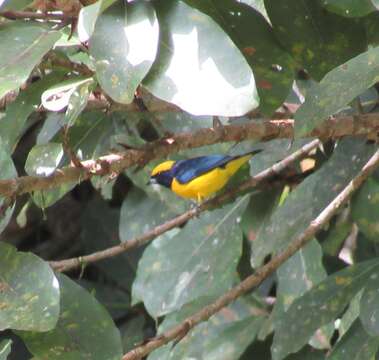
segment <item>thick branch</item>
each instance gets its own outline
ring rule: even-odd
[[[158,226],[142,235],[122,243],[116,246],[84,256],[60,261],[54,261],[50,262],[51,267],[58,271],[67,271],[85,264],[92,263],[97,261],[115,256],[129,250],[143,245],[164,233],[183,224],[192,218],[199,215],[203,211],[216,207],[232,199],[241,192],[249,189],[266,179],[277,174],[294,162],[317,147],[320,143],[317,139],[305,145],[300,149],[271,167],[261,172],[252,178],[240,185],[238,189],[233,189],[204,203],[199,207],[194,208],[167,222]]]
[[[286,250],[276,256],[269,262],[260,268],[252,275],[248,277],[238,285],[220,297],[213,303],[205,307],[176,326],[170,329],[159,336],[132,350],[123,356],[122,360],[136,360],[140,359],[156,349],[176,339],[179,339],[191,329],[198,324],[207,320],[217,312],[257,286],[276,270],[281,265],[309,241],[313,238],[316,233],[324,227],[340,208],[364,182],[367,178],[379,165],[379,149],[372,157],[359,173],[333,201],[313,220],[304,232],[300,235],[288,246]]]
[[[293,120],[272,120],[270,121],[253,121],[245,124],[225,126],[217,131],[212,128],[204,128],[193,132],[180,133],[168,138],[161,139],[148,144],[147,148],[136,150],[128,150],[123,155],[113,154],[94,160],[83,161],[83,168],[73,167],[67,167],[57,170],[48,177],[34,176],[27,176],[5,180],[0,180],[0,196],[11,197],[39,190],[47,190],[71,182],[78,182],[89,178],[93,175],[117,174],[132,166],[144,164],[153,159],[164,158],[181,150],[195,148],[222,142],[239,142],[245,140],[261,140],[265,141],[280,138],[293,138]],[[331,119],[325,122],[323,126],[306,135],[312,137],[318,137],[322,139],[337,138],[348,135],[367,136],[371,134],[375,135],[379,130],[379,114],[374,114],[361,115],[358,121],[351,117]]]

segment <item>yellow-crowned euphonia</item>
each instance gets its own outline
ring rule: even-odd
[[[152,171],[150,179],[150,183],[157,183],[170,189],[176,194],[182,197],[197,200],[199,203],[212,195],[224,187],[230,179],[244,163],[248,162],[252,156],[263,150],[255,150],[245,154],[236,156],[222,155],[211,155],[198,157],[176,161],[166,161],[156,166]]]

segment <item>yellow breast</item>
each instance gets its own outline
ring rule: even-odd
[[[171,187],[171,190],[181,197],[186,198],[194,199],[199,202],[211,196],[218,191],[222,189],[233,175],[237,172],[239,168],[251,158],[251,155],[247,155],[240,158],[235,159],[227,163],[225,167],[219,167],[201,175],[187,183],[183,184],[179,183],[174,177]]]

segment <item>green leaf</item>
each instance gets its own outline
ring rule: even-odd
[[[339,323],[338,328],[339,337],[342,337],[350,328],[354,322],[359,316],[360,312],[360,301],[364,290],[362,290],[356,294],[350,302],[349,306],[341,318]]]
[[[186,111],[195,115],[214,115],[235,116],[242,115],[256,108],[259,102],[253,73],[242,54],[218,24],[205,14],[187,5],[182,1],[167,0],[155,4],[160,26],[160,39],[158,56],[150,72],[143,81],[143,85],[156,96],[166,101],[174,103]]]
[[[1,118],[0,125],[0,132],[3,142],[7,149],[7,151],[13,151],[17,142],[22,135],[22,131],[24,130],[24,126],[30,114],[37,109],[41,102],[41,96],[44,90],[62,79],[63,73],[55,72],[49,75],[48,75],[40,80],[29,85],[26,90],[20,92],[15,101],[9,104],[6,109],[5,116]]]
[[[64,154],[62,144],[58,143],[46,143],[48,144],[36,145],[34,146],[29,153],[25,165],[25,170],[29,175],[48,176],[55,171],[62,161]],[[76,182],[63,184],[55,189],[33,192],[33,200],[39,207],[44,208],[50,206],[61,198],[75,186]]]
[[[308,342],[310,338],[318,328],[331,322],[342,312],[344,308],[359,290],[364,287],[370,276],[374,274],[377,276],[379,269],[379,263],[376,259],[351,266],[330,276],[307,292],[301,297],[295,300],[287,311],[277,318],[276,328],[272,350],[273,360],[281,360],[287,355],[297,351]]]
[[[327,74],[318,85],[312,87],[304,103],[295,114],[295,135],[298,137],[307,133],[316,127],[329,117],[337,112],[342,108],[367,89],[379,81],[379,47],[371,49],[364,53],[339,66]]]
[[[56,324],[59,314],[59,300],[60,292],[58,282],[48,264],[33,254],[19,252],[13,247],[0,241],[0,271],[1,275],[0,284],[0,330],[8,329],[36,331],[37,332],[51,330]]]
[[[374,242],[379,242],[379,209],[378,205],[379,201],[379,183],[374,178],[370,177],[354,196],[352,202],[352,217],[358,226],[360,231],[370,240]]]
[[[361,297],[360,304],[360,319],[364,328],[369,335],[378,337],[379,331],[379,298],[378,289],[379,285],[378,274],[372,274],[364,291]]]
[[[203,295],[211,296],[216,294],[220,294],[231,286],[236,278],[236,267],[241,254],[242,236],[237,222],[246,206],[247,200],[245,196],[233,204],[218,210],[202,214],[201,218],[190,220],[185,227],[174,236],[167,236],[156,239],[146,249],[138,265],[137,276],[132,289],[133,301],[142,300],[147,310],[154,318],[179,309],[184,304],[192,301]]]
[[[0,7],[1,11],[14,10],[22,10],[30,4],[32,3],[32,0],[2,0],[0,3]]]
[[[323,6],[328,10],[342,16],[349,17],[359,17],[364,16],[376,10],[376,9],[371,0],[322,0]]]
[[[146,320],[144,314],[136,314],[132,319],[128,318],[126,322],[120,326],[120,331],[121,333],[124,352],[125,353],[131,350],[138,344],[144,341],[145,337],[145,326]]]
[[[359,320],[356,320],[344,336],[337,343],[330,354],[327,358],[329,360],[373,360],[377,351],[379,347],[379,339],[377,336],[373,337],[370,336],[366,333]]]
[[[283,103],[291,89],[294,78],[293,61],[289,55],[280,45],[277,41],[269,24],[262,15],[247,5],[230,0],[220,0],[216,2],[212,0],[186,0],[186,3],[209,15],[226,33],[231,38],[245,58],[254,73],[257,88],[260,99],[260,110],[265,114],[269,115],[274,111]]]
[[[147,360],[155,360],[164,359],[171,360],[194,359],[212,359],[223,360],[238,359],[249,344],[253,342],[257,334],[265,319],[263,309],[258,309],[243,298],[223,309],[207,321],[200,324],[193,329],[189,335],[185,337],[174,347],[166,346],[152,353]],[[174,313],[167,316],[160,327],[158,333],[170,327],[176,326],[183,317],[184,314],[189,315],[195,312],[203,301],[187,304],[180,312]]]
[[[122,356],[122,348],[120,335],[110,316],[100,303],[96,301],[94,297],[67,277],[61,274],[58,277],[61,290],[61,311],[57,325],[53,330],[44,333],[26,332],[18,332],[31,353],[38,358],[53,360],[89,359],[94,360],[119,360]]]
[[[158,44],[159,32],[159,27],[155,12],[152,6],[149,2],[136,2],[128,4],[120,1],[108,8],[97,20],[93,34],[90,40],[90,52],[95,61],[96,72],[97,78],[101,86],[107,93],[111,97],[118,102],[127,104],[132,102],[134,98],[134,94],[138,86],[150,69],[156,56]]]
[[[322,252],[320,246],[316,240],[313,240],[294,255],[277,270],[278,283],[277,296],[277,300],[275,304],[275,312],[278,317],[281,317],[288,309],[295,299],[301,296],[317,284],[326,277],[326,272],[322,264]]]
[[[130,190],[122,204],[120,215],[120,219],[119,234],[120,238],[123,242],[136,237],[174,217],[176,215],[158,199],[147,197],[145,193],[134,186],[131,191]]]
[[[361,169],[362,167],[375,150],[374,146],[366,145],[364,141],[357,139],[347,138],[340,141],[332,156],[322,167],[313,174],[309,176],[288,195],[284,204],[277,208],[265,226],[258,232],[256,241],[252,242],[252,263],[253,267],[259,266],[267,255],[278,252],[284,249],[288,243],[305,230],[309,224],[334,198]]]
[[[88,93],[88,87],[93,84],[93,78],[82,78],[74,77],[76,78],[71,78],[53,86],[48,89],[43,93],[41,98],[42,104],[47,110],[54,111],[60,111],[69,105],[73,101],[71,98],[75,92],[79,92],[82,91],[84,96],[88,96],[85,91],[80,89],[87,89]],[[87,99],[85,98],[83,102],[85,107]],[[73,99],[76,97],[74,95]]]
[[[77,29],[79,38],[82,43],[87,42],[93,34],[94,28],[99,15],[115,2],[117,0],[99,0],[92,4],[81,8],[80,12],[79,12]]]
[[[10,23],[0,26],[0,52],[2,55],[0,59],[0,98],[10,91],[16,89],[26,81],[34,67],[38,64],[44,55],[52,48],[54,44],[60,37],[60,33],[56,31],[52,31],[36,23],[19,21],[13,21]]]
[[[292,55],[296,61],[304,67],[316,80],[320,80],[326,73],[342,63],[366,50],[366,35],[363,26],[352,19],[345,18],[324,10],[320,0],[265,0],[265,6],[275,33],[277,37],[282,44]]]
[[[70,128],[74,124],[80,114],[85,108],[87,105],[89,97],[91,92],[90,88],[94,87],[95,83],[92,78],[88,78],[85,82],[81,83],[75,87],[74,91],[71,93],[67,107],[65,115],[65,122]]]
[[[8,339],[10,340],[5,340],[1,341],[0,346],[0,360],[7,360],[7,358],[11,351],[11,348],[12,340]]]
[[[11,155],[9,151],[4,144],[0,136],[0,170],[1,168],[0,176],[0,180],[15,178],[17,176],[17,172],[12,160]],[[0,196],[0,234],[5,228],[9,222],[13,213],[15,207],[15,203],[9,206],[7,204],[7,200]]]

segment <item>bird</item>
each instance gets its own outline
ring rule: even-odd
[[[224,187],[235,173],[256,154],[263,150],[259,149],[235,156],[215,154],[191,158],[177,161],[169,160],[163,162],[157,165],[151,172],[149,184],[159,184],[169,189],[182,198],[194,200],[199,204],[216,193]]]

